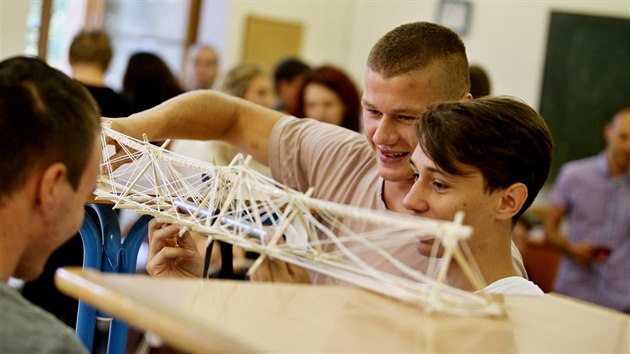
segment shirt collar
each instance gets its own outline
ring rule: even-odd
[[[610,167],[609,169],[606,153],[607,152],[603,151],[597,157],[597,168],[600,173],[608,178],[611,178]],[[628,183],[630,183],[630,169],[628,169],[624,175],[620,176],[619,175],[619,180],[623,180],[627,182]]]

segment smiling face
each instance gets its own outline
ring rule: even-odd
[[[345,112],[345,107],[339,96],[331,89],[323,85],[316,83],[309,83],[304,90],[304,112],[306,117],[313,118],[320,121],[332,124],[338,125],[342,124]]]
[[[478,169],[471,166],[465,166],[466,175],[456,176],[448,174],[439,169],[431,159],[418,146],[411,157],[411,165],[416,176],[416,180],[403,202],[406,207],[414,212],[414,215],[441,220],[453,220],[457,211],[463,211],[465,215],[463,224],[473,226],[474,234],[468,242],[469,246],[474,249],[476,245],[488,241],[491,234],[490,229],[496,222],[497,211],[500,206],[503,193],[500,189],[486,194],[482,174]],[[420,242],[419,251],[426,256],[430,256],[432,241]]]
[[[432,88],[431,84],[436,82],[439,70],[430,67],[424,70],[387,78],[368,68],[366,73],[365,86],[362,102],[365,134],[376,157],[379,175],[387,181],[398,182],[409,179],[413,173],[410,167],[409,160],[417,144],[417,140],[413,126],[414,122],[421,116],[426,107],[437,100]]]

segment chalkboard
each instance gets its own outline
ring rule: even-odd
[[[554,146],[552,170],[549,182],[553,181],[562,163],[596,154],[604,148],[605,144],[602,133],[603,127],[620,107],[630,106],[630,19],[581,15],[557,12],[552,12],[550,19],[540,110],[541,115],[545,118],[553,134]]]

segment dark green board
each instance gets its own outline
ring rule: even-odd
[[[551,176],[548,182],[552,181],[562,163],[596,154],[603,149],[605,144],[602,134],[603,127],[620,107],[630,106],[630,19],[581,15],[556,12],[551,13],[542,90],[541,97],[540,112],[549,124],[555,142]]]

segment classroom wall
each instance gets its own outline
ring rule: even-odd
[[[243,35],[246,17],[251,14],[284,20],[302,22],[304,27],[302,56],[313,64],[331,63],[343,66],[362,87],[366,56],[370,48],[379,37],[399,24],[422,20],[435,22],[439,1],[376,1],[354,0],[350,1],[274,0],[253,1],[205,1],[202,13],[202,22],[199,38],[217,44],[222,53],[221,67],[222,71],[239,62],[242,50],[241,40]],[[601,1],[544,1],[489,0],[485,1],[473,1],[473,8],[470,32],[463,38],[467,46],[470,62],[482,64],[490,73],[493,86],[493,93],[515,95],[535,107],[539,106],[549,14],[553,10],[587,14],[630,18],[630,0]],[[21,53],[25,45],[24,32],[29,1],[24,0],[0,0],[0,58]]]
[[[469,61],[483,64],[492,75],[493,93],[515,95],[535,107],[539,107],[542,84],[549,19],[552,10],[582,14],[630,18],[630,1],[625,0],[617,1],[483,1],[475,2],[471,33],[464,39],[468,49]]]
[[[242,40],[244,33],[247,16],[254,15],[282,21],[299,22],[303,25],[302,56],[309,62],[316,65],[326,62],[346,67],[348,65],[347,58],[352,47],[351,35],[348,31],[353,17],[353,10],[356,6],[357,1],[307,1],[303,0],[287,1],[232,1],[229,6],[227,23],[228,29],[224,56],[227,67],[238,63],[242,55]],[[210,7],[215,6],[212,2],[206,2],[203,7]]]
[[[26,28],[26,21],[30,3],[29,1],[0,0],[0,60],[15,55],[23,54],[26,46],[26,38],[25,34]]]
[[[367,1],[361,0],[336,2],[318,1],[261,1],[256,2],[244,1],[231,2],[229,14],[225,56],[225,62],[238,62],[241,52],[241,43],[246,15],[253,14],[303,22],[305,29],[303,56],[316,66],[325,62],[341,65],[349,72],[359,85],[363,86],[363,76],[367,55],[371,47],[379,37],[399,24],[415,21],[436,21],[439,1]],[[466,44],[470,62],[483,65],[490,72],[494,94],[505,94],[517,96],[534,107],[538,107],[544,64],[548,21],[551,10],[586,14],[630,18],[630,0],[603,1],[533,1],[497,0],[493,1],[474,1],[470,31],[463,39]]]

